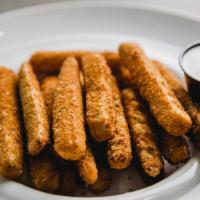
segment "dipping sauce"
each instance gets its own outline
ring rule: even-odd
[[[194,101],[200,104],[200,43],[197,43],[190,46],[181,54],[180,59],[180,64],[185,74],[186,79],[187,83],[188,90],[191,97]]]
[[[183,58],[183,64],[182,68],[183,67],[185,72],[189,75],[197,80],[199,80],[200,82],[200,46],[196,46],[198,47],[193,47],[193,48],[186,52]]]

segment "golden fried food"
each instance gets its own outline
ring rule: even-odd
[[[84,51],[40,51],[33,54],[30,59],[30,63],[31,63],[34,69],[34,71],[41,73],[54,73],[59,71],[64,61],[67,57],[72,56],[76,57],[76,59],[79,59],[88,52]]]
[[[189,131],[192,123],[190,118],[183,108],[179,101],[177,99],[165,80],[161,75],[159,71],[140,48],[139,46],[133,43],[125,43],[121,45],[119,49],[121,58],[124,65],[126,67],[129,69],[133,80],[138,88],[141,95],[148,103],[150,107],[151,111],[158,122],[167,132],[173,135],[177,136],[185,134]]]
[[[99,194],[109,189],[110,188],[111,180],[110,173],[108,168],[104,166],[105,167],[99,167],[98,170],[99,174],[98,172],[98,178],[96,182],[92,184],[88,185],[89,190],[96,194]]]
[[[12,178],[16,178],[22,175],[23,171],[23,153],[22,140],[20,126],[18,106],[17,95],[17,80],[15,74],[10,70],[0,66],[0,124],[0,174],[6,177]]]
[[[159,149],[157,145],[157,142],[155,136],[155,131],[152,125],[152,121],[150,113],[148,113],[148,109],[146,108],[144,103],[135,90],[129,88],[122,91],[122,95],[124,102],[127,119],[129,124],[130,130],[133,136],[133,139],[137,154],[140,161],[140,164],[145,174],[150,177],[158,177],[162,172],[164,168],[164,166],[161,154]]]
[[[84,155],[76,162],[78,169],[80,175],[83,180],[88,184],[94,184],[92,183],[96,182],[98,176],[98,172],[95,160],[93,155],[90,149],[90,148],[87,147],[87,148]]]
[[[75,173],[71,167],[71,166],[66,165],[68,166],[65,166],[61,169],[60,186],[58,190],[58,193],[62,195],[68,195],[73,196],[78,189],[79,187],[77,180],[76,180],[77,178]]]
[[[105,58],[108,65],[111,69],[113,72],[113,73],[117,72],[120,65],[120,57],[118,53],[116,52],[108,51],[104,51],[106,52],[102,52],[102,54]]]
[[[77,60],[73,57],[68,57],[64,62],[61,68],[60,73],[58,79],[58,84],[55,91],[54,101],[53,108],[53,121],[54,143],[54,149],[58,155],[64,159],[69,160],[78,160],[83,156],[86,149],[86,136],[84,126],[83,101],[82,96],[82,92],[80,80],[80,76],[79,68]]]
[[[110,139],[113,135],[115,122],[114,109],[112,91],[108,81],[111,77],[111,73],[109,68],[103,56],[95,53],[85,55],[82,59],[82,65],[84,77],[84,81],[86,93],[86,112],[87,122],[89,126],[92,137],[97,141],[101,142]]]
[[[110,83],[112,90],[115,112],[117,117],[115,119],[115,130],[112,139],[108,140],[107,159],[109,164],[111,168],[118,169],[122,169],[127,168],[130,164],[132,158],[132,154],[130,136],[127,122],[125,116],[123,107],[121,101],[121,95],[117,85],[117,83],[114,77],[112,76]]]
[[[192,123],[191,136],[197,147],[200,149],[200,114],[199,109],[192,101],[187,92],[183,86],[182,82],[178,78],[174,73],[169,70],[161,63],[157,61],[154,61],[154,63],[158,68],[160,72],[166,80],[171,88],[174,92],[176,96],[189,115],[192,121]]]
[[[131,74],[129,70],[130,69],[125,68],[127,67],[121,66],[119,67],[118,68],[118,74],[117,72],[116,76],[118,80],[124,88],[124,86],[127,87],[131,87],[133,84],[134,86],[134,84],[132,80]]]
[[[48,192],[53,193],[57,190],[59,186],[60,176],[59,171],[57,167],[55,162],[52,159],[47,153],[43,153],[41,154],[33,157],[29,157],[29,171],[31,178],[31,180],[35,188],[39,190]]]
[[[21,100],[24,119],[25,126],[26,130],[28,147],[28,154],[32,155],[36,155],[40,153],[43,148],[49,143],[49,125],[44,100],[42,94],[40,90],[39,84],[34,73],[33,74],[32,68],[30,64],[27,63],[22,65],[19,75],[19,80],[20,96]]]
[[[67,57],[72,56],[79,60],[81,59],[81,57],[90,52],[88,51],[38,51],[40,52],[36,52],[31,56],[30,61],[30,62],[33,67],[35,72],[40,73],[49,73],[49,74],[58,72],[60,69],[62,65],[62,64]],[[113,52],[107,52],[109,51],[105,52],[102,52],[102,55],[104,55],[106,59],[109,66],[114,69],[118,66],[119,62],[119,56],[117,53]]]
[[[79,173],[82,178],[86,183],[91,184],[95,182],[97,178],[98,174],[96,164],[94,158],[90,149],[88,148],[87,148],[83,156],[76,162],[78,167]],[[43,82],[41,87],[44,95],[44,99],[46,103],[47,109],[49,110],[48,112],[50,115],[51,117],[51,111],[53,103],[54,95],[54,91],[57,85],[58,79],[56,76],[50,76],[46,78],[45,78]],[[72,183],[73,181],[73,176],[74,176],[72,172],[70,172],[70,169],[66,168],[67,169],[63,171],[63,173],[65,177],[61,182],[65,182],[65,180],[67,176],[70,181],[72,178]],[[70,185],[68,189],[68,185],[66,181],[66,186],[63,185],[62,188],[63,188],[61,192],[62,194],[64,193],[71,194],[71,187]],[[66,191],[65,193],[64,189],[65,187]],[[69,174],[72,173],[72,175]],[[74,185],[73,183],[72,186]]]
[[[41,85],[41,90],[43,94],[44,99],[46,107],[47,115],[49,119],[50,124],[52,121],[52,110],[54,98],[54,93],[57,86],[58,80],[57,76],[47,76],[43,81]]]
[[[188,145],[184,136],[176,136],[170,135],[164,131],[162,132],[161,130],[160,139],[160,143],[163,155],[166,160],[171,164],[176,165],[184,162],[188,160],[190,156],[189,146]]]

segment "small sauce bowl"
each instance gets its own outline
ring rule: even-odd
[[[179,58],[179,63],[185,75],[188,90],[190,97],[191,95],[192,100],[199,104],[200,104],[200,41],[199,41],[190,45],[186,48],[184,50],[180,55]]]

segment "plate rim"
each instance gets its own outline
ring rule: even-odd
[[[191,13],[183,10],[171,8],[163,8],[162,6],[158,5],[152,5],[149,3],[139,2],[135,2],[128,0],[120,1],[122,0],[108,0],[110,1],[104,0],[99,1],[89,0],[80,0],[72,1],[74,0],[70,0],[68,1],[61,1],[57,2],[43,3],[38,5],[28,6],[21,8],[15,9],[0,13],[0,23],[2,19],[3,20],[17,16],[28,15],[26,14],[31,14],[47,10],[54,10],[56,6],[56,8],[71,7],[78,7],[76,6],[83,7],[87,7],[91,6],[100,7],[105,7],[109,6],[116,7],[129,7],[141,9],[145,11],[150,11],[155,12],[161,14],[172,15],[175,17],[179,17],[194,21],[200,23],[200,16]]]
[[[11,18],[18,16],[24,16],[30,14],[34,14],[40,12],[54,10],[55,8],[59,9],[63,9],[64,7],[68,8],[87,7],[108,7],[106,6],[115,7],[119,7],[139,9],[145,11],[149,11],[167,15],[186,19],[200,23],[200,17],[194,14],[189,13],[184,11],[168,8],[164,8],[160,6],[156,5],[151,5],[147,3],[135,2],[130,1],[126,0],[125,1],[115,0],[110,0],[108,1],[104,0],[100,1],[84,0],[75,0],[77,1],[60,2],[46,3],[38,5],[30,6],[9,11],[0,14],[0,23],[5,20]],[[142,192],[146,192],[150,190],[156,190],[157,183],[153,185],[142,189],[140,189],[135,191],[122,194],[114,195],[110,196],[92,197],[75,197],[52,195],[52,197],[61,197],[65,199],[70,199],[72,198],[77,200],[81,200],[86,198],[90,198],[91,200],[104,199],[109,199],[107,200],[116,199],[120,199],[122,198],[128,200],[138,198],[148,198],[145,196],[139,194]],[[22,185],[30,190],[34,190],[34,192],[42,193],[43,194],[45,192],[38,191],[25,185]],[[192,162],[191,159],[184,165],[186,165]],[[135,194],[139,196],[130,196]],[[15,183],[18,184],[20,183]]]

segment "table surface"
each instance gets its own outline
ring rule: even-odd
[[[187,12],[187,13],[195,15],[200,18],[200,0],[133,0],[131,1],[144,3],[146,4],[153,5],[172,10],[177,10]],[[60,0],[0,0],[0,13],[5,12],[12,10],[26,7],[36,5],[55,2],[60,2]],[[179,200],[187,200],[191,198],[191,195],[195,197],[199,196],[200,190],[200,185],[195,188],[189,193]],[[67,1],[73,1],[71,0],[64,0]],[[193,200],[196,200],[194,197]],[[83,1],[85,0],[81,0]],[[97,1],[99,0],[95,0]]]

